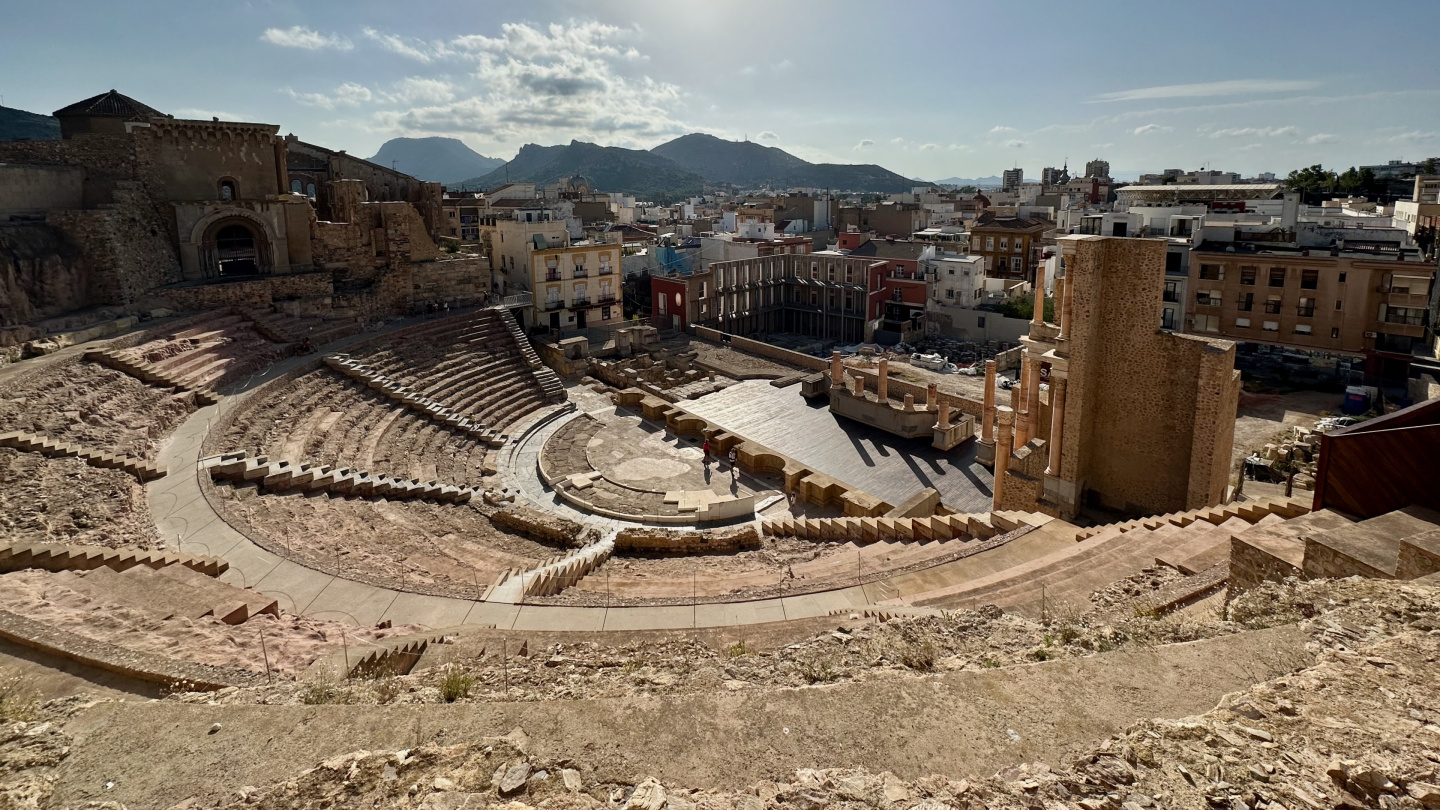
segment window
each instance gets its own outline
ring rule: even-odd
[[[610,320],[612,317],[612,308],[607,306],[602,308],[602,320]]]
[[[316,200],[316,187],[314,183],[309,183],[306,187],[306,195],[312,200]]]
[[[297,194],[302,193],[303,185],[301,180],[297,179],[292,179],[290,184],[291,192]],[[452,211],[447,214],[453,218],[455,213]]]
[[[1340,335],[1340,331],[1339,327],[1332,327],[1331,332],[1331,339],[1339,339]]]
[[[1251,326],[1251,322],[1249,318],[1236,318],[1234,324],[1236,328],[1248,328]]]
[[[1310,325],[1306,324],[1297,324],[1294,328],[1294,334],[1308,336],[1312,334],[1312,329]]]
[[[829,263],[827,266],[827,277],[830,282],[836,282],[836,272],[835,267],[833,263]]]
[[[947,267],[948,273],[948,275],[953,276],[954,274],[954,269],[953,267],[949,267],[948,269]]]
[[[1283,287],[1285,284],[1285,270],[1282,268],[1271,268],[1269,272],[1269,287]]]
[[[1196,292],[1196,302],[1197,306],[1203,306],[1212,307],[1221,305],[1221,299],[1218,291],[1213,291],[1205,290]]]
[[[1338,281],[1342,284],[1346,282],[1347,273],[1343,271],[1339,273]]]
[[[1219,316],[1215,315],[1206,315],[1198,314],[1194,316],[1195,331],[1214,332],[1219,332]]]
[[[1008,239],[1005,237],[1001,237],[999,241],[999,250],[1003,252],[1008,250]]]
[[[1301,289],[1306,289],[1313,290],[1318,288],[1318,270],[1302,270],[1301,283]]]
[[[1170,275],[1185,274],[1182,266],[1183,254],[1178,252],[1167,252],[1166,259],[1166,267],[1165,272]]]
[[[1300,317],[1313,317],[1315,309],[1315,299],[1301,297],[1297,309],[1297,315]]]
[[[1248,312],[1253,310],[1254,297],[1254,293],[1241,293],[1238,298],[1237,305],[1238,310]]]
[[[1179,303],[1178,282],[1165,282],[1162,300],[1166,302]]]
[[[819,269],[818,262],[812,262],[810,269],[810,278],[813,280],[819,280]]]
[[[1240,283],[1244,286],[1252,286],[1256,285],[1257,268],[1252,267],[1241,267],[1241,271]]]
[[[1382,304],[1384,311],[1384,321],[1388,323],[1411,325],[1421,325],[1423,321],[1425,310],[1417,308],[1391,307]]]
[[[954,296],[954,289],[946,289],[946,298],[952,300],[953,300]]]
[[[1161,329],[1174,330],[1176,318],[1175,316],[1176,310],[1172,308],[1162,308]]]
[[[219,182],[219,199],[223,201],[232,201],[238,198],[235,181],[227,179]]]
[[[1265,304],[1265,314],[1280,314],[1282,302],[1280,296],[1269,296]]]
[[[1270,332],[1278,332],[1279,323],[1275,321],[1264,321],[1262,324],[1263,331]]]
[[[977,328],[984,328],[986,319],[985,316],[979,316],[977,319]]]
[[[1335,308],[1334,306],[1335,311],[1341,311],[1343,303],[1341,299],[1336,299],[1335,302]]]
[[[903,292],[901,288],[897,287],[892,290],[892,300],[898,302],[903,301]]]
[[[988,251],[994,251],[994,244],[995,240],[993,236],[987,236],[985,242],[985,249]]]
[[[1223,280],[1223,267],[1219,265],[1202,264],[1200,270],[1200,278],[1206,280]]]

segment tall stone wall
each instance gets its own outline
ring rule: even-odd
[[[1225,492],[1239,381],[1233,370],[1234,343],[1160,331],[1159,327],[1165,248],[1164,240],[1067,236],[1065,248],[1067,287],[1073,291],[1069,347],[1069,375],[1061,478],[1076,482],[1105,507],[1141,514],[1165,513],[1219,503]]]

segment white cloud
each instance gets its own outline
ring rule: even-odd
[[[870,149],[875,146],[875,141],[867,138],[859,141],[857,145],[852,149],[855,151],[861,151]]]
[[[931,151],[936,150],[940,148],[938,144],[932,143],[927,143],[921,145],[918,147],[920,151]]]
[[[952,143],[947,146],[947,149],[951,150],[960,151],[967,151],[971,149],[970,145],[957,143]]]
[[[407,77],[395,85],[394,91],[386,94],[387,100],[406,104],[425,103],[442,103],[451,101],[455,98],[458,90],[457,86],[447,80],[417,77]]]
[[[1012,127],[1000,125],[996,125],[988,131],[992,134],[1000,134],[1017,132],[1018,130]]]
[[[1091,148],[1110,148],[1114,146],[1114,142],[1107,142],[1105,143],[1101,143],[1093,144]]]
[[[1305,139],[1305,144],[1321,144],[1334,143],[1341,140],[1338,136],[1327,133],[1317,133]]]
[[[1092,101],[1106,102],[1174,98],[1190,98],[1301,91],[1317,87],[1319,83],[1314,81],[1279,80],[1275,79],[1243,79],[1213,82],[1148,87],[1101,94]]]
[[[767,130],[759,133],[756,137],[757,141],[762,141],[777,142],[780,140],[778,135],[772,131]]]
[[[1028,145],[1026,141],[1015,139],[1004,141],[1004,146],[1008,148],[1022,148]]]
[[[1219,129],[1210,133],[1208,137],[1215,139],[1227,137],[1269,137],[1292,136],[1298,135],[1298,129],[1292,125],[1283,127],[1270,127],[1260,128],[1252,127]]]
[[[785,70],[793,67],[793,63],[789,59],[784,59],[775,66],[777,70]]]
[[[427,64],[433,61],[455,55],[455,51],[444,42],[428,42],[416,38],[384,33],[371,28],[366,28],[362,30],[366,37],[379,44],[382,48],[396,54]]]
[[[1161,134],[1171,132],[1174,128],[1167,126],[1163,126],[1151,123],[1133,129],[1133,135]]]
[[[300,93],[287,88],[286,92],[296,101],[301,104],[331,110],[341,106],[354,107],[372,101],[377,95],[363,85],[347,82],[337,87],[330,93]]]
[[[598,22],[572,22],[538,27],[514,23],[502,24],[499,36],[465,35],[443,42],[425,42],[366,29],[366,36],[394,52],[425,63],[443,59],[470,64],[469,80],[479,91],[468,93],[453,84],[413,87],[414,92],[430,92],[431,99],[419,99],[407,109],[376,112],[376,129],[413,134],[472,134],[497,145],[594,139],[607,145],[650,146],[659,138],[690,130],[675,117],[682,95],[676,85],[634,73],[648,59],[625,41],[635,32]]]
[[[1440,133],[1433,132],[1411,131],[1407,131],[1381,139],[1385,142],[1396,143],[1413,143],[1433,140],[1440,136]]]
[[[259,39],[278,46],[314,50],[332,49],[345,51],[352,50],[353,44],[346,38],[337,34],[323,34],[299,25],[288,28],[267,28]]]
[[[906,143],[906,139],[902,137],[895,137],[890,140],[890,143],[898,145],[901,144]]]

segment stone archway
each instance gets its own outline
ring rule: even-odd
[[[200,265],[205,277],[212,279],[229,279],[267,275],[273,271],[272,253],[265,227],[245,217],[231,216],[218,219],[205,228],[204,235],[199,244]]]

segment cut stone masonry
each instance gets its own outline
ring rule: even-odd
[[[134,476],[142,482],[164,477],[167,472],[154,464],[132,456],[112,453],[22,431],[11,431],[0,435],[0,447],[8,447],[23,451],[40,453],[49,457],[74,457],[83,460],[92,466],[104,469],[119,469]]]
[[[399,500],[415,499],[458,504],[468,503],[479,491],[475,488],[396,478],[343,468],[334,468],[324,465],[296,464],[284,460],[270,461],[265,455],[246,459],[246,451],[237,451],[202,460],[212,477],[237,483],[255,483],[271,491],[288,491],[325,492],[335,495],[351,495]]]
[[[346,355],[332,355],[323,358],[324,363],[332,369],[354,380],[421,415],[459,433],[481,440],[493,447],[504,446],[508,437],[452,410],[408,387],[401,385]]]

